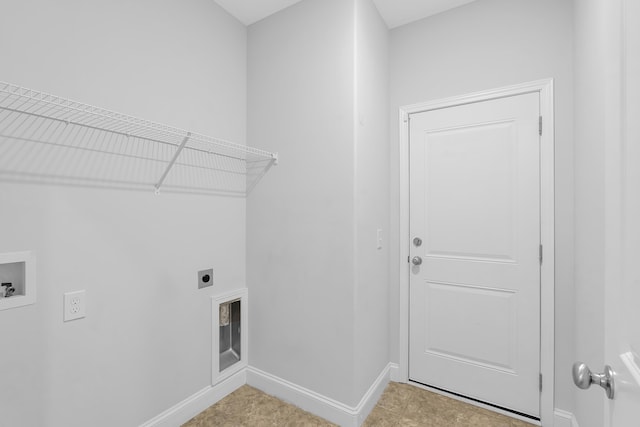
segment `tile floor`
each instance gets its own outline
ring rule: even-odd
[[[403,426],[410,427],[418,426],[433,427],[534,427],[531,424],[502,415],[410,385],[391,382],[378,402],[362,426],[371,427]]]
[[[530,424],[504,416],[406,384],[390,383],[378,403],[364,423],[362,427],[411,427],[415,426],[436,427],[533,427]],[[183,427],[259,427],[268,426],[331,427],[335,425],[249,386],[244,386],[187,422]]]

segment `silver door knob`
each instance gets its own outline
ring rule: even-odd
[[[615,394],[614,373],[612,368],[608,365],[605,366],[604,373],[599,374],[597,373],[593,373],[585,363],[580,362],[576,362],[573,366],[572,372],[575,385],[582,389],[588,389],[592,384],[596,384],[605,389],[606,394],[609,399],[613,399]]]
[[[418,266],[422,264],[422,258],[418,256],[414,256],[412,259],[412,261],[413,265]]]

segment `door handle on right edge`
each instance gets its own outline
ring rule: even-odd
[[[412,261],[413,265],[418,266],[422,264],[422,258],[418,256],[414,256],[412,259]]]
[[[605,389],[607,397],[610,399],[614,399],[615,393],[614,372],[610,365],[606,365],[605,368],[604,373],[599,374],[593,373],[585,363],[580,362],[576,362],[573,366],[572,372],[575,385],[582,389],[588,389],[592,384],[596,384]]]

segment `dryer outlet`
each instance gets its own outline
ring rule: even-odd
[[[205,269],[207,270],[202,270],[198,272],[198,289],[209,287],[213,285],[213,269]]]

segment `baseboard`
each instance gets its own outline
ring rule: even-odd
[[[322,395],[255,368],[250,367],[233,375],[215,386],[210,386],[203,389],[155,417],[140,425],[140,427],[175,427],[181,425],[245,384],[248,384],[276,397],[292,403],[305,410],[343,427],[359,427],[364,421],[376,404],[388,383],[393,365],[389,364],[382,371],[360,401],[357,406],[352,407]]]
[[[242,386],[248,384],[276,397],[292,403],[305,410],[343,427],[359,427],[364,421],[376,404],[390,380],[396,382],[404,382],[398,377],[399,369],[397,364],[390,363],[383,370],[356,406],[352,407],[297,385],[253,367],[249,367],[233,375],[217,385],[207,387],[203,389],[155,417],[140,425],[139,427],[175,427],[181,425]],[[555,409],[553,427],[580,427],[573,413],[559,409]]]
[[[396,363],[391,363],[389,364],[390,376],[390,380],[394,382],[401,383],[406,383],[406,378],[401,378],[400,373],[400,368],[398,364]]]
[[[365,394],[355,409],[357,413],[357,426],[359,427],[366,419],[378,402],[390,380],[391,363],[384,368]]]
[[[281,399],[291,403],[307,411],[343,427],[359,427],[375,406],[389,381],[390,365],[387,365],[362,398],[356,407],[350,406],[265,372],[253,367],[247,367],[247,383],[252,386]]]
[[[554,427],[579,427],[576,419],[574,415],[570,412],[559,409],[554,409]]]
[[[231,376],[215,386],[210,386],[203,389],[148,421],[140,425],[140,427],[173,427],[180,426],[198,414],[239,388],[247,382],[246,377],[246,372],[243,370]]]
[[[248,384],[276,397],[292,403],[305,410],[343,427],[359,427],[364,421],[378,401],[389,381],[402,382],[397,376],[399,370],[397,364],[390,363],[380,374],[356,406],[352,407],[267,373],[256,368],[250,367],[235,374],[217,385],[207,387],[203,389],[155,417],[140,425],[139,427],[175,427],[183,424],[195,416],[242,386]],[[573,413],[559,409],[555,409],[553,427],[580,427]]]

